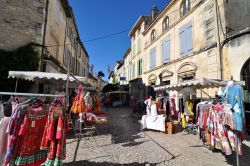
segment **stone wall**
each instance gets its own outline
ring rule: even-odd
[[[0,3],[1,8],[0,13],[1,17],[0,18],[0,49],[13,49],[31,42],[42,44],[43,24],[45,16],[45,0],[1,0]]]

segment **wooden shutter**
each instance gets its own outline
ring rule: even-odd
[[[149,62],[150,66],[150,69],[154,68],[153,67],[153,53],[151,49],[150,54],[150,64]]]
[[[193,44],[192,39],[193,41],[192,35],[193,37],[192,32],[192,23],[190,20],[190,22],[186,24],[186,30],[185,28],[186,33],[185,31],[186,39],[186,54],[191,54],[193,49],[193,45],[192,42]]]
[[[170,38],[168,37],[163,40],[163,45],[162,50],[163,48],[162,52],[163,56],[162,57],[162,62],[164,63],[168,63],[170,59]]]
[[[186,44],[185,41],[186,41],[185,37],[186,39],[185,35],[186,37],[185,32],[185,27],[187,26],[184,26],[180,28],[179,37],[180,35],[180,55],[183,56],[185,55],[186,51]]]

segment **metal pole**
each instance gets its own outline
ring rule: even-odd
[[[65,99],[66,97],[65,102],[65,109],[63,111],[63,128],[62,143],[63,144],[62,151],[62,155],[63,153],[62,158],[64,155],[64,149],[67,149],[63,147],[66,146],[66,144],[64,144],[65,134],[66,130],[65,132],[66,128],[65,130],[66,124],[66,109],[69,109],[69,94],[68,96],[69,90],[68,91],[69,85],[69,72],[70,72],[69,70],[70,64],[68,60],[68,67],[67,65],[68,70],[67,77],[66,90]]]
[[[236,143],[236,158],[237,166],[240,166],[239,161],[238,148],[238,140],[237,131],[235,131]]]
[[[17,77],[16,81],[15,90],[15,94],[17,91],[18,79]]]
[[[219,28],[218,23],[219,25],[218,14],[218,5],[217,0],[214,0],[214,11],[216,22],[215,26],[216,34],[216,38],[217,46],[216,50],[217,56],[216,55],[217,59],[216,57],[217,65],[217,77],[218,79],[222,79],[221,61],[221,57],[220,44],[220,37]]]

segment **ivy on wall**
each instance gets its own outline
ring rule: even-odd
[[[31,43],[24,46],[23,46],[11,51],[8,51],[0,49],[0,91],[14,91],[15,87],[15,79],[8,79],[8,72],[11,71],[35,71],[38,69],[39,65],[39,57],[38,53],[35,49],[33,43]],[[23,92],[27,91],[30,87],[32,83],[30,81],[20,80],[18,82],[18,92]]]

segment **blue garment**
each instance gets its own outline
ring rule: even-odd
[[[231,85],[233,86],[229,86],[227,92],[227,99],[229,104],[231,104],[234,111],[233,110],[233,115],[236,128],[237,131],[244,131],[245,115],[243,99],[243,88],[239,85]]]

